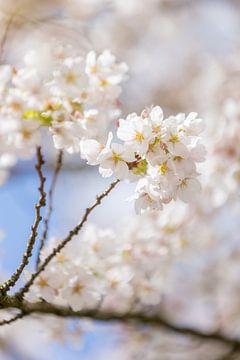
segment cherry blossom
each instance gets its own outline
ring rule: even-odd
[[[115,57],[107,50],[98,56],[92,51],[84,57],[77,54],[72,47],[61,47],[57,46],[50,49],[44,46],[40,57],[42,61],[39,61],[39,52],[30,50],[24,57],[25,66],[19,69],[9,65],[0,65],[0,78],[1,82],[0,93],[0,138],[4,139],[1,145],[1,155],[15,154],[17,158],[32,157],[36,147],[41,144],[41,140],[47,128],[52,136],[55,148],[71,153],[81,152],[80,140],[91,138],[105,141],[111,123],[120,113],[117,99],[121,91],[121,83],[126,79],[127,65],[123,63],[117,63]],[[1,169],[1,183],[6,176],[6,171]],[[48,61],[48,70],[43,64]]]
[[[26,297],[29,301],[34,302],[41,298],[58,304],[70,306],[75,311],[100,306],[104,309],[113,309],[118,304],[118,311],[123,312],[129,310],[134,302],[138,301],[140,306],[151,305],[156,305],[160,303],[172,262],[180,256],[183,248],[182,238],[184,233],[186,238],[189,238],[188,229],[182,220],[171,219],[166,215],[157,219],[147,214],[144,222],[138,217],[121,233],[108,229],[102,229],[88,223],[83,234],[75,237],[73,242],[68,244],[53,260],[34,283]],[[53,250],[62,239],[52,237],[41,253],[41,262]],[[186,217],[185,211],[182,217]],[[30,274],[26,274],[27,280]]]
[[[151,209],[162,209],[163,205],[179,198],[187,203],[192,199],[193,195],[198,193],[202,189],[198,180],[197,163],[204,161],[206,152],[203,144],[201,144],[199,134],[203,131],[204,125],[202,120],[198,118],[196,113],[191,113],[186,117],[183,113],[164,119],[162,109],[158,106],[148,109],[143,110],[140,116],[135,113],[129,115],[124,119],[120,119],[117,131],[117,137],[123,142],[118,144],[114,143],[110,144],[109,139],[106,145],[100,143],[95,140],[87,140],[82,142],[82,157],[86,159],[90,165],[99,165],[99,171],[102,176],[107,177],[113,174],[119,179],[125,179],[129,181],[137,182],[134,198],[136,202],[135,207],[137,213]]]

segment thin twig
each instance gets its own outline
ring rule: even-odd
[[[30,287],[41,272],[45,270],[46,267],[49,263],[56,255],[58,253],[71,241],[74,236],[78,235],[79,232],[88,218],[88,217],[94,209],[96,207],[101,203],[102,199],[106,197],[114,188],[119,182],[121,180],[115,180],[105,191],[96,197],[96,200],[94,204],[90,207],[86,209],[83,217],[80,223],[76,225],[74,229],[70,231],[68,235],[46,258],[40,265],[38,269],[31,277],[24,287],[20,289],[18,293],[16,295],[20,298],[22,298],[27,291],[28,291]]]
[[[4,320],[0,321],[0,326],[9,325],[18,320],[22,319],[24,317],[30,315],[23,312],[21,312],[19,313],[15,316],[7,320]]]
[[[37,163],[36,167],[37,173],[39,177],[40,183],[39,189],[40,197],[38,202],[35,206],[35,220],[33,225],[31,229],[31,233],[28,242],[26,250],[23,256],[22,261],[17,269],[10,279],[0,286],[0,293],[3,295],[7,293],[10,288],[14,286],[20,277],[25,267],[27,266],[32,255],[32,251],[35,244],[38,233],[37,233],[39,225],[42,219],[40,212],[41,212],[41,208],[45,206],[46,202],[46,194],[44,190],[45,177],[43,175],[42,168],[44,161],[41,151],[41,147],[37,147],[36,153],[37,159]]]
[[[48,235],[50,221],[53,209],[53,197],[57,181],[58,176],[60,172],[62,166],[63,156],[63,152],[64,151],[60,150],[57,157],[56,164],[54,171],[53,176],[48,194],[48,207],[47,214],[44,220],[44,227],[41,239],[40,240],[40,246],[38,251],[37,260],[37,268],[39,268],[41,251],[43,248]]]
[[[7,21],[6,24],[0,44],[0,63],[2,63],[2,61],[4,54],[5,50],[5,46],[7,41],[10,29],[13,22],[14,16],[15,15],[11,15]]]

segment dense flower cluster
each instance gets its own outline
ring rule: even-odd
[[[79,153],[92,165],[99,165],[100,173],[105,177],[115,174],[118,179],[126,179],[137,182],[136,191],[134,195],[137,213],[149,209],[162,209],[162,205],[179,198],[187,202],[194,192],[200,191],[196,163],[204,160],[205,151],[198,134],[203,130],[203,123],[196,113],[191,113],[187,116],[180,114],[164,119],[162,109],[158,106],[143,111],[140,116],[135,113],[128,115],[126,119],[120,119],[116,136],[123,142],[120,144],[112,142],[112,134],[106,139],[112,120],[120,116],[117,99],[121,91],[120,83],[125,79],[127,68],[125,63],[116,63],[116,58],[107,50],[97,57],[93,50],[84,58],[75,53],[72,47],[57,47],[52,50],[46,49],[43,60],[49,64],[47,68],[39,63],[38,53],[31,51],[25,56],[25,67],[18,70],[9,65],[1,65],[0,70],[1,87],[0,92],[0,184],[6,178],[7,170],[15,161],[16,156],[25,157],[31,155],[36,147],[41,144],[42,131],[46,127],[52,135],[55,148],[64,150],[70,153]]]
[[[43,64],[39,64],[38,53],[31,51],[25,56],[25,67],[17,69],[9,65],[1,65],[0,72],[0,183],[6,175],[5,169],[13,163],[12,156],[23,157],[30,156],[41,141],[41,128],[48,128],[53,138],[54,144],[57,149],[63,149],[70,153],[79,152],[79,140],[85,138],[104,139],[111,123],[120,114],[119,105],[117,99],[121,91],[120,83],[125,79],[128,66],[124,63],[116,63],[115,57],[107,50],[98,56],[93,50],[84,58],[75,53],[72,48],[55,47],[52,51],[46,51],[43,62],[48,64],[47,68]]]
[[[162,110],[158,105],[149,110],[144,110],[140,116],[135,113],[128,115],[126,119],[120,119],[117,134],[118,138],[124,143],[113,143],[111,132],[106,146],[93,139],[81,141],[82,156],[87,159],[88,164],[93,165],[99,165],[99,171],[105,178],[113,174],[119,179],[127,179],[131,181],[137,181],[137,185],[135,195],[136,202],[135,203],[137,212],[147,209],[162,209],[163,204],[167,204],[173,199],[179,198],[187,203],[195,192],[200,191],[200,184],[197,178],[198,174],[197,170],[196,163],[204,161],[205,153],[205,148],[200,142],[199,135],[203,129],[203,121],[197,117],[197,113],[191,113],[187,116],[180,114],[164,119]]]
[[[122,233],[118,234],[109,229],[100,229],[92,225],[88,225],[83,234],[74,238],[51,262],[36,280],[26,297],[33,302],[41,298],[47,301],[63,305],[68,305],[74,310],[93,308],[100,306],[106,310],[126,311],[136,304],[140,306],[159,305],[165,287],[169,269],[190,240],[190,235],[185,221],[186,213],[184,209],[176,220],[171,209],[160,216],[151,215],[143,221],[138,217]],[[60,239],[52,238],[42,253],[41,257],[42,261],[57,245]]]

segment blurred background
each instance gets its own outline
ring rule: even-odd
[[[0,32],[1,62],[21,65],[26,50],[44,47],[44,43],[51,41],[74,45],[84,54],[94,48],[97,52],[108,48],[116,55],[118,60],[125,61],[130,67],[129,79],[124,85],[121,101],[123,116],[134,111],[138,112],[146,106],[159,104],[167,115],[182,112],[196,111],[207,122],[211,134],[218,130],[226,99],[239,101],[240,91],[239,81],[240,75],[240,2],[236,0],[44,0],[0,0]],[[0,341],[0,358],[6,360],[11,359],[48,360],[56,357],[60,360],[91,359],[142,359],[159,360],[158,347],[164,353],[162,359],[203,359],[206,353],[214,355],[210,359],[217,359],[221,347],[213,348],[208,344],[192,343],[186,348],[184,341],[177,339],[171,334],[161,333],[162,342],[157,344],[157,335],[153,332],[150,339],[143,333],[113,325],[114,331],[103,325],[82,335],[78,331],[73,337],[78,346],[72,346],[72,339],[63,339],[64,345],[59,344],[59,338],[49,344],[44,341],[43,328],[33,319],[29,327],[33,341],[26,346],[19,337],[18,324],[14,326],[9,345],[4,339]],[[216,315],[208,305],[212,300],[213,284],[216,279],[212,277],[206,284],[206,277],[222,260],[219,254],[237,252],[239,237],[235,235],[238,221],[235,213],[230,216],[222,211],[218,218],[218,222],[222,220],[221,237],[215,257],[210,259],[209,246],[200,260],[197,255],[177,266],[180,274],[171,284],[182,284],[177,297],[171,299],[170,304],[176,310],[180,305],[181,313],[179,320],[183,320],[188,309],[188,322],[208,329]],[[33,209],[36,198],[37,180],[32,161],[20,161],[13,170],[10,179],[0,190],[0,227],[5,233],[1,246],[1,268],[5,276],[14,270],[21,257],[33,218]],[[77,156],[72,160],[66,156],[56,192],[55,211],[51,225],[51,235],[62,236],[78,221],[85,208],[91,203],[97,193],[103,190],[109,182],[98,176],[97,170],[85,167]],[[91,217],[91,221],[101,226],[120,227],[126,219],[134,217],[133,205],[122,200],[131,194],[131,187],[122,183]],[[56,155],[50,143],[45,152],[47,175],[51,176]],[[194,294],[191,308],[186,304],[182,305],[182,296],[188,292]],[[200,283],[207,289],[208,296],[199,301]],[[126,354],[123,344],[132,339],[130,350]],[[196,280],[189,269],[189,262],[198,275]],[[234,333],[240,328],[235,324]],[[240,303],[235,305],[239,312]],[[240,273],[236,270],[234,277]]]

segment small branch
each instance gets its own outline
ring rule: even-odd
[[[51,217],[53,209],[53,198],[54,192],[56,185],[58,176],[60,172],[62,166],[63,156],[63,151],[59,151],[57,158],[56,164],[52,180],[48,194],[48,207],[47,214],[44,220],[44,228],[42,236],[40,240],[40,246],[38,251],[37,260],[37,268],[39,268],[41,251],[43,248],[48,235],[49,228],[49,224]]]
[[[85,213],[81,221],[74,229],[70,231],[67,237],[54,249],[53,250],[40,265],[37,271],[33,274],[29,280],[22,289],[20,289],[18,293],[16,295],[21,298],[23,298],[24,294],[28,291],[30,287],[41,272],[45,270],[46,267],[49,263],[56,255],[58,253],[71,241],[74,236],[78,235],[79,232],[82,228],[86,221],[87,221],[88,217],[95,208],[96,207],[101,204],[102,199],[106,197],[115,187],[119,182],[121,180],[115,180],[105,191],[96,197],[96,200],[94,204],[90,207],[85,210]]]
[[[6,24],[0,44],[0,63],[2,63],[2,60],[4,55],[5,49],[5,47],[9,33],[12,23],[13,23],[14,15],[11,15],[7,21]]]
[[[29,238],[26,250],[23,256],[22,261],[20,265],[10,279],[0,286],[0,292],[3,296],[8,292],[10,288],[14,286],[20,277],[25,267],[27,266],[32,255],[32,251],[37,237],[38,233],[37,234],[38,227],[42,219],[40,212],[41,212],[41,208],[45,206],[46,200],[46,195],[44,189],[45,177],[43,176],[42,169],[44,162],[40,147],[37,147],[36,155],[37,157],[37,162],[36,169],[39,177],[40,183],[39,189],[40,197],[38,202],[35,206],[35,220],[31,230],[30,238]]]
[[[24,317],[28,315],[29,314],[23,313],[25,312],[21,312],[19,313],[14,317],[10,319],[6,320],[4,320],[0,321],[0,326],[9,325],[18,320],[23,318]]]

